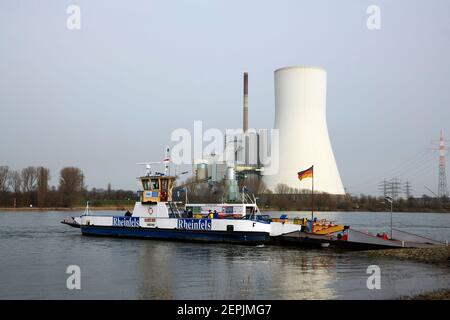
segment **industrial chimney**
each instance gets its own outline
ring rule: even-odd
[[[248,73],[246,72],[244,72],[244,90],[243,109],[243,128],[244,134],[248,129]]]

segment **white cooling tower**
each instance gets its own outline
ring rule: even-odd
[[[341,194],[345,193],[335,160],[329,138],[326,120],[326,87],[327,75],[325,70],[317,67],[288,67],[275,70],[275,128],[279,130],[279,169],[277,174],[265,175],[263,179],[268,189],[275,191],[277,184],[285,184],[291,187],[303,189],[311,189],[311,178],[299,180],[297,173],[314,165],[314,190],[326,192],[332,194]]]

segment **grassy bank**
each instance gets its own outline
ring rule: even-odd
[[[369,255],[373,256],[382,257],[388,257],[397,258],[403,260],[409,260],[433,264],[445,265],[450,267],[450,248],[448,245],[447,247],[425,248],[406,248],[383,250],[374,250],[368,251]]]

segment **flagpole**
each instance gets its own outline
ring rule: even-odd
[[[314,164],[312,167],[313,174],[312,175],[312,190],[311,199],[312,203],[311,214],[311,221],[313,221],[314,217]]]

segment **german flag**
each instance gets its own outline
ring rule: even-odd
[[[298,172],[298,177],[300,181],[306,178],[313,178],[313,166],[311,166],[311,167],[303,171]]]

